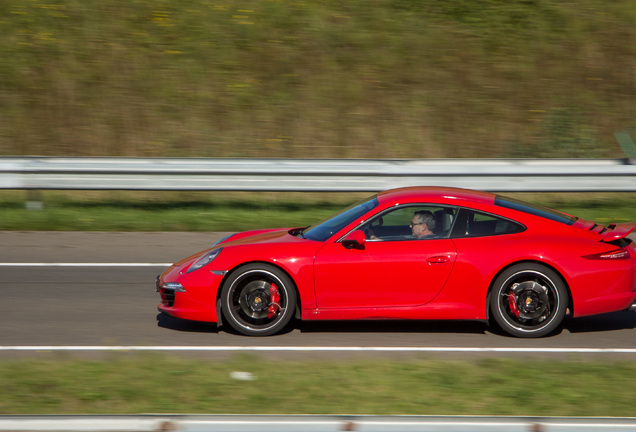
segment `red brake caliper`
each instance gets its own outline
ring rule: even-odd
[[[277,286],[273,282],[270,287],[270,303],[268,309],[268,319],[273,318],[280,309],[280,294]]]
[[[516,298],[515,294],[511,292],[508,296],[508,300],[510,309],[513,314],[517,317],[521,316],[516,303]]]

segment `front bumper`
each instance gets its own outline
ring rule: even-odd
[[[159,311],[170,316],[182,319],[205,322],[218,322],[216,303],[218,290],[221,285],[224,275],[219,272],[213,272],[202,269],[191,273],[183,272],[181,268],[173,266],[156,278],[156,291],[160,294],[161,300],[158,306]]]
[[[160,276],[157,276],[156,285],[156,292],[160,293],[161,299],[161,304],[167,307],[173,307],[176,297],[176,293],[185,293],[186,291],[182,285],[178,283],[174,283],[167,282],[162,284],[160,280]]]

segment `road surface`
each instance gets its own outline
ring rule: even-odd
[[[97,351],[130,347],[137,349],[186,349],[181,354],[221,357],[239,350],[265,350],[262,354],[292,358],[296,356],[443,355],[459,358],[470,355],[544,356],[549,355],[569,358],[573,355],[616,357],[632,360],[636,357],[636,312],[621,312],[569,320],[559,334],[547,338],[526,340],[509,337],[479,322],[315,322],[301,323],[285,334],[263,338],[251,338],[232,334],[209,324],[182,321],[158,314],[159,297],[154,288],[155,277],[170,263],[208,247],[225,233],[102,233],[62,232],[0,232],[0,290],[2,296],[0,310],[0,356],[35,355],[57,349],[85,352],[88,346]]]

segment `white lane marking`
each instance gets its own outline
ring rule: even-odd
[[[0,263],[0,267],[169,267],[173,264],[163,263]]]
[[[264,352],[284,351],[309,352],[438,352],[455,353],[459,352],[488,353],[523,353],[527,354],[538,353],[553,353],[562,354],[573,353],[592,354],[596,353],[603,354],[611,353],[636,354],[636,348],[502,348],[488,347],[484,348],[470,347],[356,347],[290,346],[0,346],[0,351],[188,351],[211,352],[251,351]]]

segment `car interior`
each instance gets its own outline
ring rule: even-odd
[[[451,207],[429,206],[409,206],[396,209],[376,217],[362,227],[368,240],[378,240],[389,241],[410,240],[414,239],[410,225],[414,213],[418,211],[427,211],[432,213],[435,221],[434,237],[428,238],[448,238],[452,227],[453,222],[457,209]]]

